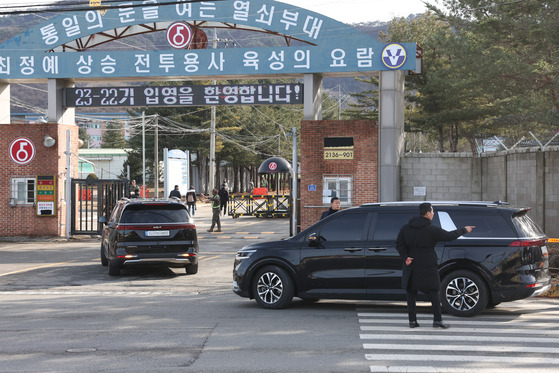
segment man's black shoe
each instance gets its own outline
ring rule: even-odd
[[[450,328],[450,325],[447,324],[442,321],[434,321],[433,323],[433,327],[436,328],[446,329]]]
[[[410,321],[409,323],[409,327],[411,328],[415,328],[420,326],[417,321]]]

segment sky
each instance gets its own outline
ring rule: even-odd
[[[388,21],[395,17],[406,17],[410,14],[422,13],[426,10],[422,0],[282,0],[282,2],[291,4],[316,12],[345,23],[355,23],[373,21]],[[53,0],[0,0],[0,9],[5,6],[18,5],[31,5],[48,4],[53,3]]]

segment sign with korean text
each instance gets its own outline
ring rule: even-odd
[[[12,141],[9,148],[9,152],[11,159],[15,162],[20,165],[25,165],[29,163],[34,159],[36,152],[35,146],[32,141],[24,137],[20,137]]]
[[[174,86],[126,87],[100,87],[68,88],[64,90],[66,107],[104,107],[137,106],[143,107],[156,106],[196,106],[219,105],[266,105],[303,104],[303,84],[245,84],[243,85],[208,85]]]
[[[39,175],[36,180],[37,190],[37,194],[36,198],[37,202],[37,216],[54,216],[56,213],[56,176],[47,175],[43,176]]]
[[[272,0],[237,0],[190,2],[186,0],[161,0],[138,2],[110,2],[105,14],[94,8],[59,15],[20,34],[0,45],[0,79],[36,81],[70,78],[84,81],[117,78],[135,78],[142,80],[156,77],[170,79],[199,78],[260,77],[272,75],[300,76],[312,73],[325,73],[329,76],[353,76],[381,70],[415,70],[416,43],[385,44],[342,23],[314,12]],[[168,33],[170,43],[165,50],[93,51],[94,47],[111,41],[116,33],[121,37],[146,32],[147,26],[163,31],[178,20],[190,26],[207,27],[217,24],[254,31],[264,31],[282,36],[291,42],[279,47],[232,48],[191,50],[179,49],[189,37],[186,28],[179,25]]]

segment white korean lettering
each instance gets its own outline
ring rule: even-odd
[[[194,72],[198,71],[199,67],[199,63],[200,63],[198,59],[199,57],[197,53],[189,53],[185,54],[184,59],[185,71],[190,72]]]
[[[323,20],[311,16],[307,16],[303,29],[303,31],[307,34],[312,38],[317,39],[319,35]]]
[[[184,86],[180,87],[179,88],[178,96],[179,98],[179,104],[184,105],[191,105],[193,102],[193,98],[192,87]]]
[[[159,63],[159,68],[164,69],[166,73],[169,73],[170,69],[176,68],[175,67],[174,58],[174,54],[161,54],[159,59],[160,65]]]
[[[54,24],[51,23],[41,28],[40,29],[41,34],[43,39],[47,45],[51,45],[55,43],[59,40],[58,33],[54,25]]]
[[[214,86],[208,86],[204,88],[204,95],[205,103],[208,104],[219,104],[219,91],[218,87]]]
[[[191,0],[178,0],[178,2],[175,6],[176,11],[178,16],[182,16],[187,18],[191,18],[192,16],[192,3],[188,2]]]
[[[200,2],[200,17],[203,18],[215,18],[215,14],[209,12],[215,11],[216,7],[214,2]]]
[[[243,62],[245,67],[252,67],[254,68],[257,72],[259,68],[259,64],[258,53],[254,51],[249,51],[244,53],[244,58]]]
[[[373,66],[373,62],[372,57],[374,54],[373,48],[368,47],[370,48],[357,48],[358,67],[371,67]]]
[[[257,12],[260,16],[256,21],[256,22],[263,23],[269,26],[270,26],[273,20],[274,10],[275,10],[275,6],[271,6],[270,10],[268,11],[267,5],[265,3]]]
[[[125,3],[120,4],[119,9],[119,14],[120,22],[123,23],[127,23],[134,22],[135,20],[135,8],[131,7],[129,7],[133,5],[133,2]]]
[[[233,18],[236,20],[241,21],[248,21],[248,17],[250,8],[250,1],[242,1],[238,0],[234,2],[234,14]]]
[[[340,49],[335,49],[331,52],[332,62],[329,67],[343,67],[347,66],[347,65],[344,60],[346,53],[344,50]]]
[[[177,87],[164,87],[161,89],[161,93],[163,97],[163,102],[167,105],[173,105],[177,103]]]
[[[296,62],[303,63],[294,65],[294,68],[301,68],[310,69],[310,50],[296,50],[294,54],[294,58]]]
[[[234,104],[238,102],[239,98],[238,96],[239,92],[238,86],[224,86],[222,89],[222,94],[225,96],[224,101],[228,104]]]
[[[270,69],[275,70],[282,70],[284,67],[284,51],[273,51],[268,61],[275,61],[271,63],[270,64]]]
[[[91,66],[93,61],[91,56],[82,56],[84,55],[80,56],[78,62],[77,61],[78,68],[78,72],[81,74],[86,75],[91,73]]]
[[[142,7],[143,19],[149,20],[150,19],[158,19],[159,17],[159,7],[157,6],[150,6],[148,7]],[[156,0],[144,0],[143,3],[145,5],[152,4],[156,4],[159,2]]]
[[[135,68],[137,73],[149,73],[150,71],[150,58],[149,54],[136,54],[135,57],[136,57]]]
[[[265,102],[272,103],[273,99],[273,87],[271,86],[265,86],[259,85],[257,89],[258,91],[258,102]]]
[[[224,62],[225,62],[224,56],[224,52],[219,52],[217,56],[215,52],[211,52],[211,61],[209,67],[208,65],[208,70],[210,70],[215,69],[219,71],[223,71]],[[217,61],[216,58],[216,56],[217,57]]]
[[[59,56],[47,56],[43,58],[42,66],[45,73],[58,74],[59,72]]]
[[[10,57],[4,57],[0,56],[0,74],[10,74]]]
[[[148,105],[158,105],[159,103],[159,88],[157,87],[146,87],[144,91],[146,103]]]
[[[99,11],[92,11],[94,10],[86,12],[85,17],[86,21],[91,24],[87,27],[89,30],[97,28],[102,28],[103,26],[103,20],[101,15]]]
[[[283,16],[280,22],[284,23],[285,25],[285,30],[289,30],[290,26],[296,26],[297,24],[298,19],[299,15],[299,12],[291,12],[287,10],[284,10],[283,15]]]
[[[69,37],[75,36],[80,34],[81,30],[78,21],[77,16],[73,16],[65,18],[62,20],[62,24],[65,29],[66,35]]]
[[[19,66],[22,68],[20,70],[23,75],[31,75],[35,72],[34,65],[34,56],[24,56],[20,57],[21,62]]]
[[[284,85],[282,84],[275,86],[275,97],[274,97],[276,102],[284,102],[289,103],[292,90],[291,91],[291,86],[287,84]]]
[[[110,55],[106,55],[106,56],[102,61],[101,59],[102,72],[105,74],[112,74],[115,72],[116,68],[115,69],[116,64],[116,60],[111,57]]]

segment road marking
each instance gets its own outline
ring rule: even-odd
[[[522,364],[523,367],[527,364],[541,364],[543,363],[553,365],[559,364],[559,359],[547,356],[537,357],[513,356],[492,356],[470,355],[443,355],[421,354],[415,354],[408,351],[406,354],[366,354],[365,356],[367,360],[379,360],[383,361],[387,360],[404,361],[423,361],[458,362],[463,362],[472,363],[477,362],[513,364]]]
[[[222,255],[213,255],[215,256],[205,257],[202,258],[198,261],[207,261],[215,259],[222,257]]]
[[[456,342],[457,337],[453,335],[435,335],[431,334],[417,335],[408,335],[405,336],[405,340],[414,341],[445,341]],[[377,334],[360,334],[360,338],[363,340],[369,340],[369,339],[377,341],[382,340],[392,340],[401,341],[403,337],[400,335],[389,335],[382,333]],[[519,339],[517,337],[493,336],[483,336],[483,342],[508,343],[518,343]],[[528,337],[522,336],[522,342],[541,343],[551,344],[555,343],[559,343],[558,339],[555,337]],[[460,341],[469,342],[480,342],[480,336],[464,336],[460,335]],[[435,329],[433,332],[437,332]]]
[[[407,349],[417,351],[421,351],[458,352],[496,353],[511,352],[527,352],[527,347],[523,346],[509,346],[497,345],[497,346],[486,344],[477,343],[474,345],[438,344],[418,344],[398,343],[394,344],[372,343],[363,343],[364,349],[387,350]],[[539,347],[529,346],[529,353],[559,353],[559,348]],[[425,338],[426,341],[431,340],[430,336]],[[482,339],[485,343],[486,339]]]
[[[0,277],[15,274],[27,272],[39,269],[51,267],[70,263],[79,261],[76,259],[74,260],[57,263],[53,263],[25,269],[9,272],[0,274]]]
[[[559,336],[559,330],[534,330],[518,329],[480,328],[458,328],[452,327],[451,329],[439,330],[441,332],[464,333],[480,334],[485,333],[517,334],[535,334],[544,333],[547,335],[552,335]],[[370,326],[362,326],[360,330],[367,331],[401,332],[410,332],[408,325],[400,327]],[[413,329],[414,333],[432,332],[434,329],[430,324],[427,328],[417,328]]]
[[[507,368],[478,368],[474,366],[470,366],[467,368],[445,367],[424,366],[370,366],[370,373],[479,373],[483,372],[492,373],[511,373],[511,369]],[[525,366],[521,368],[522,373],[554,373],[558,370],[555,368],[547,368],[543,367],[533,368],[526,368]]]

